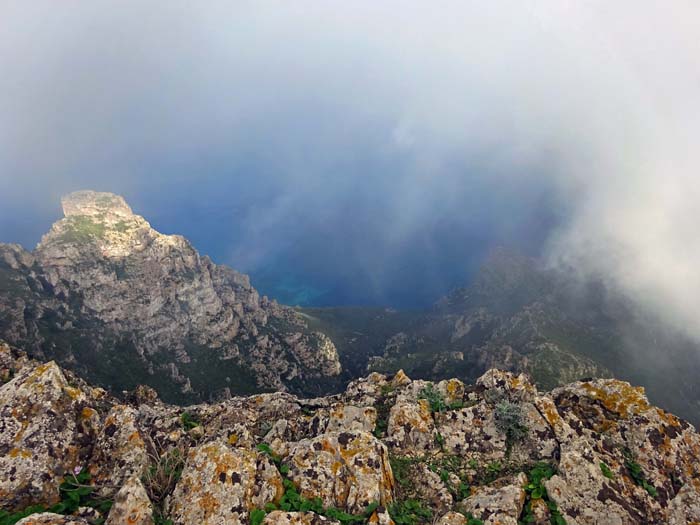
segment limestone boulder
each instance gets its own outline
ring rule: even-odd
[[[53,361],[34,368],[24,369],[12,380],[0,387],[0,507],[15,510],[34,504],[55,504],[59,498],[59,487],[65,475],[83,466],[87,460],[92,440],[97,414],[88,404],[88,399],[83,391],[70,385],[60,368]]]
[[[400,450],[402,454],[420,454],[435,448],[435,425],[428,402],[424,400],[418,401],[408,401],[398,402],[392,406],[389,414],[387,432],[387,444],[394,449]]]
[[[192,449],[188,455],[182,475],[172,495],[170,507],[170,516],[175,525],[188,525],[196,523],[200,525],[239,524],[247,524],[250,511],[256,508],[263,508],[268,503],[277,501],[282,497],[283,491],[282,478],[274,465],[266,456],[255,451],[230,446],[225,440],[217,440]]]
[[[284,461],[290,468],[289,477],[298,488],[301,495],[307,499],[320,498],[325,507],[336,507],[354,514],[362,513],[373,501],[385,506],[392,502],[394,482],[386,446],[371,434],[364,432],[333,432],[292,444]]]
[[[476,518],[482,520],[485,525],[518,525],[518,519],[522,512],[526,495],[523,488],[527,482],[526,476],[522,473],[506,480],[502,480],[492,486],[478,487],[472,495],[461,503],[462,509]]]

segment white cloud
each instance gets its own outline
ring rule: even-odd
[[[359,184],[338,173],[337,166],[360,153],[396,158],[395,168],[378,175],[357,173],[364,183],[392,192],[386,218],[388,247],[433,217],[468,214],[461,202],[470,191],[504,192],[509,203],[519,198],[508,191],[527,184],[557,192],[565,220],[549,242],[549,257],[604,276],[664,314],[672,322],[700,335],[700,245],[696,229],[700,223],[700,38],[700,3],[693,0],[562,1],[328,2],[307,1],[169,2],[76,1],[59,9],[54,2],[19,2],[3,7],[0,56],[3,81],[0,85],[0,188],[8,200],[33,187],[55,192],[110,179],[141,188],[151,173],[149,160],[183,158],[196,167],[196,159],[250,151],[268,156],[272,181],[284,190],[283,208],[264,210],[240,250],[249,250],[287,220],[286,211],[301,208],[313,194],[332,202]],[[509,205],[492,212],[507,219]],[[188,176],[195,185],[200,173],[194,171]],[[478,175],[464,166],[479,166]]]

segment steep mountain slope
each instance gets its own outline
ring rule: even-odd
[[[546,393],[537,390],[525,376],[490,369],[471,386],[453,378],[435,383],[411,379],[402,371],[392,376],[373,374],[352,382],[340,394],[306,400],[286,393],[263,394],[182,408],[160,402],[151,389],[141,387],[121,401],[50,362],[42,365],[0,342],[0,522],[22,525],[223,525],[527,525],[657,525],[700,524],[700,436],[690,424],[648,403],[643,389],[612,378],[575,382]]]
[[[302,317],[290,309],[258,295],[248,277],[199,255],[183,236],[158,234],[142,217],[135,215],[121,197],[112,194],[84,191],[63,198],[64,218],[55,223],[32,253],[16,245],[0,245],[0,335],[12,343],[24,345],[35,357],[53,359],[80,372],[86,377],[115,390],[128,389],[139,383],[155,386],[165,399],[183,402],[237,393],[285,389],[303,392],[316,391],[327,383],[334,384],[341,370],[335,347],[325,335],[308,329]]]
[[[541,388],[550,388],[586,377],[619,377],[644,385],[655,402],[694,421],[700,421],[700,388],[696,380],[700,371],[700,346],[672,331],[651,316],[636,309],[631,301],[597,283],[582,284],[562,271],[546,269],[530,258],[500,250],[492,254],[471,286],[457,290],[441,300],[431,312],[410,314],[367,309],[305,309],[309,322],[332,337],[346,366],[388,373],[403,369],[412,376],[434,380],[454,376],[470,382],[490,368],[495,367],[529,374]],[[361,350],[355,343],[363,338],[366,343]]]

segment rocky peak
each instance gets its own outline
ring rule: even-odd
[[[120,216],[124,218],[132,217],[133,213],[131,209],[126,202],[121,196],[106,192],[100,192],[85,190],[72,193],[62,197],[61,202],[65,217],[76,216],[81,216],[102,217],[110,215]]]
[[[90,191],[78,191],[63,197],[62,202],[64,217],[55,223],[37,246],[37,252],[45,264],[72,262],[96,257],[115,258],[123,258],[145,250],[154,243],[164,246],[187,249],[188,243],[180,236],[164,235],[151,228],[150,224],[142,217],[134,213],[122,197],[111,193]]]
[[[79,367],[86,375],[115,389],[131,388],[134,377],[160,388],[161,394],[172,400],[186,396],[191,400],[232,392],[251,392],[261,389],[285,389],[292,384],[302,386],[311,378],[335,377],[341,372],[336,346],[323,334],[309,330],[301,315],[258,294],[246,276],[200,255],[183,236],[159,234],[143,217],[135,214],[121,196],[103,192],[81,191],[65,196],[62,201],[65,216],[54,224],[32,254],[10,244],[0,249],[0,279],[8,285],[0,288],[0,309],[10,313],[0,317],[0,335],[16,344],[24,344],[38,356],[55,358],[64,365]]]

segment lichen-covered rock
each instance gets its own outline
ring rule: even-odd
[[[522,512],[526,495],[523,488],[527,481],[526,476],[522,473],[508,480],[502,480],[496,486],[478,487],[472,495],[460,504],[464,511],[472,514],[475,518],[483,520],[484,525],[518,525],[518,519]]]
[[[535,387],[525,374],[516,375],[509,372],[493,368],[489,370],[476,380],[476,386],[483,391],[483,396],[491,401],[506,398],[513,400],[516,399],[523,401],[532,399],[537,392]]]
[[[481,402],[477,405],[449,411],[436,415],[437,423],[437,431],[442,438],[444,450],[454,455],[467,455],[475,459],[480,463],[485,463],[496,460],[500,460],[505,457],[507,448],[506,437],[496,426],[494,407],[485,402]]]
[[[282,479],[277,470],[267,457],[254,451],[230,447],[224,440],[207,443],[191,450],[181,477],[172,496],[170,507],[170,517],[176,525],[188,525],[196,523],[202,525],[217,525],[224,523],[233,525],[246,523],[251,509],[264,507],[268,503],[279,500],[283,494]]]
[[[90,462],[89,470],[93,480],[99,487],[120,487],[127,480],[133,476],[141,477],[148,465],[148,454],[144,440],[136,424],[137,414],[136,409],[123,405],[118,405],[113,407],[105,419],[101,430],[97,438]],[[115,489],[105,489],[102,495],[112,495]]]
[[[309,499],[320,498],[326,507],[336,507],[346,509],[353,514],[363,512],[373,501],[385,506],[392,502],[394,482],[386,446],[372,435],[365,432],[336,432],[325,434],[315,438],[303,440],[290,446],[288,455],[283,459],[290,467],[289,478],[297,485],[302,496]]]
[[[549,497],[556,502],[560,511],[568,523],[580,525],[593,525],[598,524],[601,516],[605,516],[609,524],[665,523],[660,515],[658,505],[647,499],[643,491],[637,492],[633,484],[626,483],[623,477],[618,475],[612,480],[605,477],[599,465],[599,457],[590,450],[581,451],[564,449],[559,466],[559,473],[545,483]]]
[[[387,431],[387,443],[393,448],[401,449],[403,454],[412,453],[422,453],[435,447],[435,427],[429,404],[425,399],[416,402],[410,401],[397,402],[390,410]]]
[[[338,522],[311,512],[294,512],[274,511],[267,514],[263,521],[263,525],[338,525]]]
[[[374,372],[365,377],[357,379],[349,383],[343,395],[344,402],[352,403],[358,406],[373,406],[379,398],[382,397],[382,390],[389,386],[393,388],[393,384],[389,382],[387,376]]]
[[[105,525],[153,525],[153,508],[143,485],[138,477],[134,476],[126,481],[114,498],[114,502]]]
[[[35,368],[28,368],[0,388],[0,506],[9,510],[19,509],[32,504],[52,504],[58,502],[59,492],[58,488],[65,474],[83,465],[86,459],[93,436],[89,434],[92,430],[96,412],[87,406],[87,398],[80,389],[70,386],[60,368],[53,361]]]
[[[674,516],[692,516],[700,483],[700,467],[696,459],[700,453],[700,437],[689,424],[650,405],[642,389],[634,387],[623,381],[606,379],[573,383],[555,390],[551,393],[561,421],[553,419],[562,451],[558,474],[546,483],[550,496],[559,504],[565,517],[579,523],[595,523],[601,513],[606,512],[610,523],[669,523]],[[595,500],[587,501],[586,495],[596,494]],[[610,473],[606,476],[603,471],[604,467]]]
[[[375,427],[377,416],[377,410],[373,407],[361,407],[340,403],[336,403],[330,408],[329,420],[325,432],[350,431],[360,431],[371,432]]]
[[[88,521],[81,518],[51,513],[37,513],[29,516],[18,521],[16,525],[89,525]]]
[[[52,364],[37,366],[12,348],[10,354],[0,345],[0,365],[18,372],[0,390],[0,509],[19,510],[31,503],[55,503],[63,475],[76,467],[88,468],[98,495],[117,496],[106,525],[152,525],[150,495],[160,515],[178,525],[248,525],[252,509],[264,509],[267,503],[281,504],[283,493],[295,490],[305,499],[319,498],[323,506],[358,515],[374,502],[380,505],[366,520],[370,525],[394,525],[388,511],[394,502],[415,499],[442,525],[465,525],[469,514],[489,525],[515,525],[524,510],[526,473],[547,472],[542,498],[528,501],[533,524],[544,525],[556,517],[548,505],[553,501],[569,525],[700,525],[700,436],[690,424],[650,405],[642,390],[617,380],[579,381],[547,393],[538,393],[525,377],[491,370],[469,388],[456,381],[412,381],[403,373],[390,378],[377,373],[352,383],[345,393],[302,401],[287,393],[262,394],[181,408],[165,404],[146,393],[138,399],[127,395],[127,406]],[[267,513],[263,523],[318,525],[336,522],[310,512],[277,511]],[[38,524],[77,525],[96,521],[96,511],[85,505],[72,517],[36,515],[29,518]],[[424,397],[442,396],[445,405],[436,411]],[[537,462],[546,462],[551,468],[532,470]],[[184,457],[186,461],[179,481],[175,481]]]
[[[436,390],[443,396],[445,403],[449,405],[463,401],[465,390],[465,386],[463,382],[457,379],[448,379],[440,381],[436,386]]]

